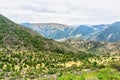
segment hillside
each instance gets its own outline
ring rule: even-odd
[[[65,43],[67,43],[71,46],[75,47],[81,50],[82,51],[86,52],[90,52],[94,54],[99,54],[97,55],[102,54],[102,55],[109,54],[115,54],[120,53],[120,47],[119,49],[120,45],[120,42],[116,42],[112,43],[108,42],[102,42],[90,41],[86,41],[78,39],[71,39],[73,38],[66,40]]]
[[[75,51],[71,51],[71,47],[65,44],[62,44],[58,42],[54,41],[50,39],[47,39],[41,36],[41,35],[34,31],[28,28],[26,28],[15,23],[8,19],[2,15],[0,15],[0,47],[4,47],[5,48],[7,47],[25,50],[29,50],[36,51],[34,50],[41,51],[54,51],[52,52],[59,50],[64,51],[73,52]]]

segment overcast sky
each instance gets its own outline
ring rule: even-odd
[[[120,21],[120,0],[0,0],[0,13],[6,16],[12,20],[18,23],[26,22],[39,23],[52,23],[60,23],[72,25],[81,24],[98,24],[105,23],[103,24],[110,23],[117,21]]]

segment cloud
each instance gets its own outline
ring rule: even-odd
[[[119,6],[120,0],[56,0],[58,1],[54,0],[0,0],[0,13],[6,16],[14,21],[18,23],[25,22],[38,22],[42,23],[53,22],[67,24],[73,25],[74,24],[95,24],[106,23],[110,23],[118,20],[119,22],[120,18],[120,9],[119,11],[120,5]]]

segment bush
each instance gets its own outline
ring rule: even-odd
[[[54,70],[50,70],[49,69],[48,74],[55,74],[57,72]]]
[[[110,67],[116,69],[120,71],[120,62],[118,61],[113,61],[109,63]]]

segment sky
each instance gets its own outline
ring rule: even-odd
[[[120,0],[0,0],[0,14],[2,14],[9,18],[17,23],[22,23],[26,22],[35,23],[59,23],[71,25],[84,24],[107,24],[112,23],[116,21],[120,21]]]

